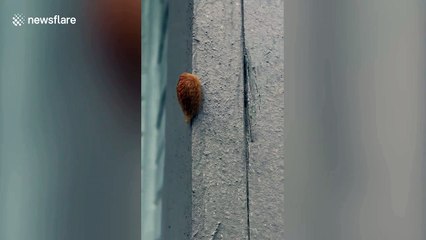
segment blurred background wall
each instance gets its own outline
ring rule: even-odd
[[[141,215],[142,219],[142,239],[162,239],[162,230],[161,226],[163,209],[164,193],[163,189],[165,149],[165,105],[167,74],[167,63],[166,59],[167,49],[166,39],[167,35],[167,28],[165,28],[167,1],[143,0],[142,29],[143,29],[142,46],[143,51],[142,68],[142,77],[144,80],[142,84],[142,122],[141,126],[142,132],[142,191],[141,195],[142,199],[141,206],[142,210]]]
[[[291,0],[286,2],[285,12],[286,30],[285,50],[286,102],[286,152],[285,219],[286,239],[310,240],[315,239],[328,240],[339,239],[352,240],[393,239],[419,240],[426,238],[425,225],[425,193],[424,183],[426,179],[425,162],[425,103],[426,99],[425,76],[425,45],[426,41],[425,2],[418,0],[397,1],[373,0],[326,0],[322,1],[308,0],[297,1]]]
[[[140,1],[49,1],[45,0],[31,1],[4,0],[0,2],[0,239],[41,239],[140,239],[140,183],[140,120],[140,10]],[[11,18],[14,13],[22,13],[26,16],[51,16],[55,14],[77,17],[77,25],[27,25],[16,27],[12,25]]]

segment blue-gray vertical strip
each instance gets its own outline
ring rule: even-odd
[[[167,1],[157,1],[147,0],[142,2],[142,120],[141,124],[142,134],[142,140],[141,145],[142,153],[141,178],[142,189],[141,193],[142,239],[147,240],[161,239],[161,228],[163,205],[163,183],[164,169],[165,147],[165,114],[164,97],[166,85],[167,64],[165,57],[167,53],[166,35],[167,31],[164,29]]]
[[[113,79],[122,79],[126,74],[117,70],[115,62],[107,65],[108,56],[99,54],[98,34],[91,30],[92,20],[88,15],[94,12],[81,12],[87,1],[19,1],[8,0],[0,2],[0,189],[0,239],[26,240],[79,239],[140,239],[140,99],[131,101],[120,90],[121,84],[111,84]],[[11,24],[11,15],[18,12],[27,16],[48,16],[59,14],[77,17],[77,25],[25,25],[17,28]],[[140,77],[138,73],[135,82],[139,83]],[[139,72],[139,66],[134,70]]]
[[[50,159],[44,158],[43,153],[49,148],[41,141],[35,142],[31,139],[36,136],[35,126],[41,123],[37,121],[40,114],[32,112],[31,105],[31,92],[41,89],[36,82],[38,65],[34,58],[40,54],[42,43],[46,38],[32,29],[14,26],[11,21],[14,13],[22,13],[36,10],[45,5],[25,4],[21,1],[5,0],[0,3],[0,239],[50,239],[53,233],[46,232],[48,227],[46,223],[49,217],[47,211],[42,211],[55,204],[51,199],[46,199],[45,196],[53,196],[50,182],[55,182],[55,173],[47,174],[47,170],[55,168],[49,165]]]

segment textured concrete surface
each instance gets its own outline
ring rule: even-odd
[[[247,228],[246,162],[245,157],[244,120],[243,68],[241,38],[241,26],[242,18],[240,1],[214,1],[194,0],[193,41],[193,72],[199,76],[203,84],[204,98],[203,108],[200,115],[194,120],[192,135],[192,150],[193,206],[192,239],[248,239]]]
[[[248,101],[246,109],[248,147],[249,171],[248,183],[249,189],[250,239],[284,239],[284,121],[284,0],[244,0],[244,32],[246,83],[247,84],[246,93]]]
[[[193,63],[194,72],[199,75],[203,83],[204,97],[204,108],[194,123],[192,135],[193,177],[193,239],[283,239],[284,231],[283,207],[284,201],[283,185],[284,181],[284,106],[283,47],[283,1],[265,1],[246,0],[242,1],[194,1]]]

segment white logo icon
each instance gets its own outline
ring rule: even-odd
[[[22,14],[14,14],[12,18],[12,24],[15,26],[21,26],[25,24],[25,16]]]

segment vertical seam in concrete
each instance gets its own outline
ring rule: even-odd
[[[241,0],[241,37],[243,57],[243,85],[244,91],[243,96],[244,94],[244,114],[243,118],[244,122],[244,146],[246,169],[246,197],[247,219],[247,232],[248,240],[250,240],[250,204],[249,181],[249,144],[251,132],[249,106],[249,81],[248,77],[249,77],[248,73],[249,69],[248,70],[249,63],[245,40],[244,14],[244,0]]]

